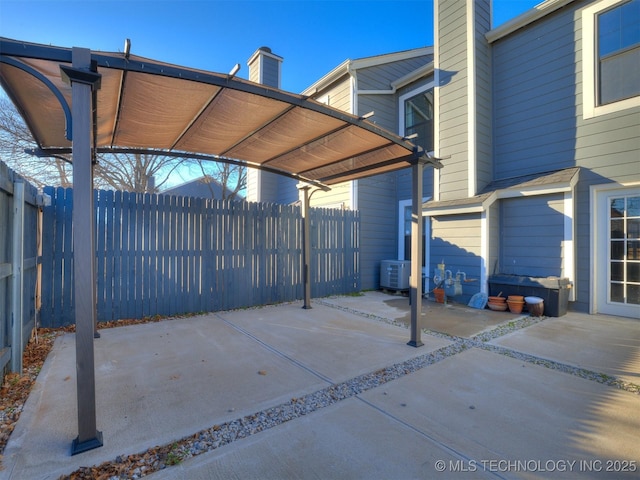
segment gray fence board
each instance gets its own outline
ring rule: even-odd
[[[261,204],[122,192],[98,191],[94,207],[96,212],[97,311],[99,321],[232,309],[299,299],[303,297],[302,274],[302,220],[299,206]],[[316,297],[359,291],[358,244],[359,218],[357,212],[336,210],[312,209],[312,295]],[[46,237],[56,247],[45,251],[42,268],[48,299],[41,312],[43,325],[54,327],[74,323],[74,311],[71,295],[72,253],[70,242],[72,190],[48,189],[53,203],[44,209]]]
[[[9,367],[12,356],[16,356],[16,349],[19,360],[32,332],[35,325],[39,299],[37,294],[39,231],[38,227],[39,211],[37,204],[37,189],[7,167],[4,163],[0,162],[0,370],[4,373]],[[16,284],[17,291],[16,296],[22,300],[22,316],[15,324],[22,327],[21,334],[13,335],[12,312],[14,312],[12,286],[15,282],[13,269],[14,213],[14,182],[24,182],[24,211],[23,232],[20,237],[23,252],[22,261],[21,284]],[[11,345],[14,338],[19,339],[20,345]],[[15,362],[14,367],[20,368],[21,362]],[[50,245],[45,247],[51,249]]]

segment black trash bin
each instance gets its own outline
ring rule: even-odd
[[[517,295],[541,297],[544,301],[544,315],[554,317],[559,317],[567,314],[570,287],[572,289],[572,284],[570,280],[566,278],[554,277],[534,277],[519,275],[499,274],[489,276],[489,295],[495,296],[502,292],[502,296]]]

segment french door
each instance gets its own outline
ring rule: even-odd
[[[596,193],[597,217],[597,227],[594,240],[596,265],[594,282],[596,291],[596,310],[601,313],[631,317],[640,319],[640,187],[626,189],[601,190]]]

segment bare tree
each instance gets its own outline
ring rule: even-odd
[[[210,191],[212,198],[216,198],[215,191],[212,184],[219,183],[221,192],[221,199],[237,199],[240,197],[239,193],[246,188],[247,175],[245,167],[228,163],[210,162],[199,160],[196,162],[202,174],[201,182],[206,184]]]
[[[97,163],[95,169],[95,181],[96,187],[101,188],[139,192],[157,193],[167,181],[176,168],[179,168],[183,160],[157,154],[128,153],[124,154],[97,154]]]
[[[72,187],[72,170],[71,155],[59,155],[47,157],[38,157],[24,152],[31,150],[36,150],[37,146],[27,126],[11,101],[0,90],[0,160],[37,187],[50,186]],[[98,154],[94,173],[95,177],[95,187],[100,188],[144,192],[158,192],[161,188],[179,168],[187,168],[193,162],[187,162],[183,159],[156,154],[140,153],[132,153],[123,154]],[[204,178],[218,182],[223,186],[223,198],[235,198],[246,185],[246,170],[240,166],[203,161],[196,161]]]
[[[13,104],[6,96],[0,94],[0,160],[7,164],[11,168],[35,186],[40,187],[47,185],[70,187],[72,183],[71,177],[72,167],[67,156],[48,157],[44,160],[24,152],[29,149],[33,149],[37,147],[30,132],[23,119],[18,113]]]

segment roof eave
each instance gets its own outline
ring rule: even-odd
[[[348,59],[343,62],[310,86],[301,93],[301,95],[308,96],[313,96],[319,91],[330,85],[349,73],[350,65],[352,60]]]
[[[370,67],[417,57],[427,55],[432,55],[434,50],[433,47],[421,47],[415,49],[363,58],[354,60],[348,59],[343,62],[302,92],[302,95],[311,96],[326,88],[344,76],[359,69]],[[416,74],[413,71],[411,75]]]
[[[491,30],[485,34],[485,37],[490,44],[528,25],[573,2],[575,0],[547,0],[537,5],[531,9],[494,29]]]

